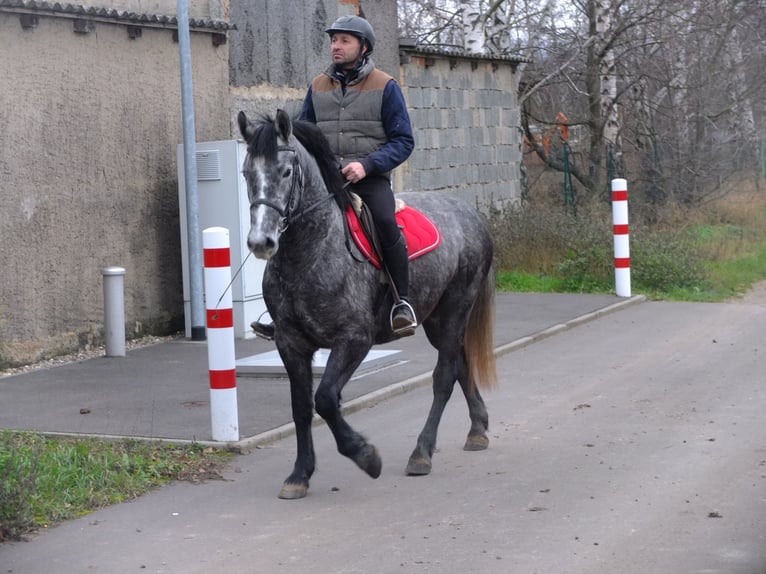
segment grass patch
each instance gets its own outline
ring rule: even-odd
[[[502,271],[496,275],[497,288],[501,291],[534,292],[563,292],[562,280],[556,277],[552,277],[547,275],[537,275],[511,271]]]
[[[683,301],[720,301],[745,292],[756,282],[766,279],[766,195],[757,192],[745,193],[734,193],[695,209],[669,206],[660,217],[654,211],[649,218],[639,205],[631,220],[630,238],[632,291],[660,299]],[[576,216],[557,206],[533,205],[525,209],[510,208],[492,212],[489,221],[496,247],[497,287],[501,290],[547,292],[614,293],[613,244],[611,206],[601,204],[580,209]]]
[[[197,481],[220,478],[219,472],[230,459],[231,454],[196,445],[182,446],[127,440],[112,442],[89,439],[54,439],[37,433],[2,431],[0,435],[0,539],[16,539],[34,530],[84,515],[102,507],[132,499],[170,481],[179,480]]]

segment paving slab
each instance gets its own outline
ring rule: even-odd
[[[211,441],[207,343],[178,339],[128,351],[125,357],[98,357],[61,366],[0,378],[0,428],[56,433],[204,442]],[[499,293],[496,299],[496,345],[501,351],[513,345],[524,344],[546,334],[643,299],[639,297],[628,299],[607,295]],[[428,383],[437,356],[421,329],[415,336],[376,347],[373,351],[390,353],[389,360],[375,368],[360,370],[346,386],[343,399],[346,404],[355,400],[357,406],[403,391],[412,386]],[[237,395],[241,444],[250,446],[279,437],[290,430],[291,416],[288,379],[276,370],[270,375],[253,376],[246,366],[240,365],[237,379]],[[260,339],[237,339],[235,345],[238,362],[275,351],[274,343]]]

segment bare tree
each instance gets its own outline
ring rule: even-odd
[[[523,127],[536,154],[552,169],[568,170],[585,193],[602,194],[611,177],[626,177],[638,183],[640,195],[648,201],[701,201],[720,190],[728,179],[758,168],[758,154],[766,137],[766,105],[761,95],[766,89],[766,5],[763,0],[607,0],[538,1],[520,0],[400,0],[400,10],[407,12],[408,35],[415,36],[421,43],[461,48],[471,53],[510,54],[531,58],[532,64],[520,67]],[[561,145],[572,145],[579,161],[562,162]],[[586,132],[578,141],[562,142],[563,128]],[[538,138],[539,132],[559,135],[549,140]]]
[[[503,55],[511,52],[514,33],[518,28],[518,22],[514,20],[516,0],[399,0],[398,6],[399,10],[400,34],[405,37],[418,39],[419,44],[445,48],[457,48],[472,54],[490,54]]]

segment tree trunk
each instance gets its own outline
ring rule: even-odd
[[[589,169],[589,179],[594,187],[591,192],[604,188],[605,178],[603,171],[604,143],[604,123],[602,119],[602,98],[600,73],[601,69],[601,55],[603,48],[602,26],[598,23],[603,11],[603,0],[588,0],[588,37],[593,40],[588,48],[585,76],[585,80],[588,103],[588,123],[590,141],[588,151]]]
[[[737,161],[739,169],[751,170],[755,171],[759,160],[759,147],[752,101],[746,93],[747,79],[743,64],[744,60],[740,38],[735,26],[731,32],[725,56],[725,60],[732,72],[732,80],[729,85],[729,98],[732,103],[732,112],[730,116],[730,127],[731,139],[738,139],[738,146],[743,149],[732,149],[735,161],[740,158],[745,161]]]
[[[600,116],[603,127],[604,148],[607,162],[605,174],[605,190],[609,193],[609,179],[616,177],[621,177],[624,173],[622,158],[622,151],[619,139],[620,135],[620,126],[617,105],[617,78],[615,66],[615,58],[611,40],[613,27],[611,15],[611,7],[608,0],[596,0],[596,30],[602,50],[600,54],[599,69],[600,93]]]
[[[481,12],[480,0],[467,0],[462,3],[461,13],[464,33],[464,48],[466,52],[470,54],[483,55],[485,52],[485,32],[482,24],[483,20]]]

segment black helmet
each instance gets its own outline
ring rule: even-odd
[[[354,35],[367,44],[368,48],[367,54],[373,52],[375,41],[375,37],[373,29],[367,20],[358,16],[342,16],[335,21],[330,28],[324,31],[331,36],[336,33],[346,33]]]

